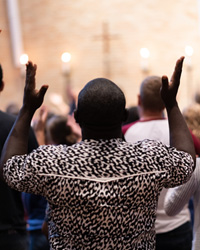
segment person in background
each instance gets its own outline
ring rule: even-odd
[[[138,107],[136,106],[132,106],[128,108],[127,107],[128,112],[128,116],[125,122],[123,122],[123,126],[127,124],[129,124],[138,120],[139,120],[139,118]]]
[[[185,108],[182,113],[183,113],[183,117],[184,117],[189,128],[196,137],[200,140],[200,104],[196,103],[193,103]]]
[[[198,102],[194,102],[183,109],[182,113],[185,120],[188,126],[188,127],[192,132],[197,139],[198,140],[200,140],[200,105]],[[189,201],[189,210],[190,208],[192,226],[194,226],[194,210],[193,197],[191,197]],[[197,157],[200,156],[197,152]],[[193,138],[194,140],[194,137]]]
[[[170,132],[170,147],[154,140],[146,140],[134,144],[128,143],[122,140],[121,126],[127,115],[125,107],[126,103],[124,94],[118,86],[108,79],[102,78],[95,79],[86,84],[79,94],[77,109],[75,113],[75,119],[80,124],[82,133],[82,141],[71,146],[61,145],[49,145],[41,146],[33,152],[27,155],[27,135],[34,113],[41,105],[48,86],[44,85],[38,90],[36,89],[35,76],[37,66],[29,62],[27,66],[23,104],[12,130],[4,146],[0,166],[0,177],[7,183],[18,190],[46,196],[49,205],[48,216],[49,237],[51,249],[155,249],[155,233],[154,226],[156,215],[157,200],[163,187],[173,187],[184,183],[189,180],[195,168],[196,156],[191,135],[181,113],[176,100],[184,58],[182,56],[177,62],[170,83],[167,77],[163,75],[161,94],[167,110]]]
[[[194,102],[198,104],[200,104],[200,92],[198,91],[197,91],[194,96]]]
[[[197,158],[196,164],[196,168],[190,180],[185,184],[173,189],[170,189],[167,194],[165,198],[164,208],[165,208],[166,213],[170,216],[174,216],[181,212],[181,211],[188,203],[192,196],[193,197],[194,211],[194,218],[193,235],[193,239],[192,250],[199,250],[200,248],[200,195],[200,158]]]
[[[25,210],[25,212],[27,216],[27,229],[29,236],[29,245],[27,249],[30,250],[49,250],[49,243],[46,237],[43,233],[42,230],[42,226],[45,219],[45,214],[47,203],[46,199],[42,196],[40,195],[36,195],[22,192],[22,199]]]
[[[7,105],[5,112],[6,110],[6,113],[17,116],[18,113],[20,108],[18,106],[16,103],[10,102],[12,103],[8,104],[8,107]]]
[[[28,236],[26,228],[26,221],[24,217],[25,213],[24,214],[24,209],[21,197],[21,193],[11,188],[4,182],[0,180],[0,249],[5,250],[27,250],[28,246]],[[16,116],[7,113],[0,110],[0,154],[2,153],[2,149],[8,135],[15,121]],[[27,136],[28,140],[28,153],[32,152],[32,150],[37,148],[38,144],[34,133],[31,128]],[[3,80],[3,71],[0,65],[0,92],[2,93],[5,84]]]
[[[71,118],[69,114],[68,117],[66,117],[62,115],[55,115],[46,121],[46,144],[52,144],[56,145],[61,144],[69,145],[69,146],[74,144],[80,140],[81,135],[74,132],[73,129],[74,126],[70,125],[68,125],[68,119],[72,119]]]

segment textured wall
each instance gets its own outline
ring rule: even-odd
[[[103,0],[99,1],[85,0],[56,0],[18,0],[21,20],[24,48],[30,59],[38,64],[37,81],[38,86],[47,82],[50,86],[45,102],[50,105],[49,98],[51,93],[57,93],[64,96],[65,88],[65,80],[62,74],[60,56],[65,51],[69,51],[72,55],[71,65],[72,69],[71,82],[76,92],[87,82],[93,78],[104,76],[102,42],[94,37],[102,33],[102,24],[107,21],[111,35],[118,35],[110,43],[110,53],[111,79],[122,87],[126,95],[128,105],[136,103],[139,84],[145,75],[140,69],[140,56],[139,51],[141,47],[147,47],[150,51],[149,65],[151,70],[147,74],[171,75],[176,59],[184,54],[185,45],[189,44],[193,46],[194,52],[192,59],[193,69],[189,72],[184,65],[181,90],[179,96],[180,103],[182,107],[188,104],[199,85],[200,51],[200,35],[198,19],[198,5],[196,0],[161,1],[157,0]],[[13,100],[21,104],[21,96],[23,89],[23,85],[19,70],[13,66],[6,4],[6,0],[0,0],[0,23],[3,30],[0,36],[0,61],[4,67],[6,84],[5,90],[0,99],[0,106],[4,107]]]

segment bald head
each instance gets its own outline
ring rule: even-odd
[[[120,125],[125,117],[125,105],[126,105],[124,93],[121,90],[116,84],[109,80],[104,78],[96,78],[86,84],[84,88],[80,92],[78,98],[78,103],[76,117],[77,122],[81,125],[110,126]]]
[[[141,84],[140,89],[140,96],[141,106],[146,110],[155,111],[155,112],[164,110],[165,107],[160,94],[160,89],[162,84],[162,80],[161,77],[155,76],[150,76],[146,78],[145,78]]]

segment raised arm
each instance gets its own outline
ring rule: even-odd
[[[176,96],[178,91],[182,69],[182,68],[184,57],[181,57],[181,58],[177,60],[175,68],[172,76],[170,82],[168,80],[167,76],[162,76],[162,81],[161,96],[165,104],[167,112],[170,132],[170,145],[178,149],[179,150],[184,151],[190,154],[191,154],[192,157],[194,161],[194,167],[196,162],[196,157],[193,140],[185,121],[181,113],[176,100]]]
[[[28,137],[31,121],[34,114],[36,110],[40,107],[43,102],[43,99],[48,87],[46,84],[42,86],[38,92],[35,87],[35,78],[37,66],[32,63],[33,62],[28,62],[26,72],[26,78],[24,92],[23,104],[18,115],[9,135],[4,145],[2,152],[0,164],[0,177],[3,181],[3,167],[5,162],[10,158],[15,155],[21,155],[27,153],[28,145]]]

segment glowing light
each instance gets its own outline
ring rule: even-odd
[[[194,52],[193,48],[190,46],[188,44],[185,48],[185,54],[188,56],[192,56]]]
[[[22,54],[20,57],[20,64],[24,65],[28,63],[29,58],[27,54]]]
[[[150,54],[149,50],[146,48],[141,48],[140,50],[140,54],[142,58],[149,58]]]
[[[67,52],[66,52],[62,54],[61,59],[64,63],[65,61],[65,63],[70,62],[71,58],[71,54]]]

